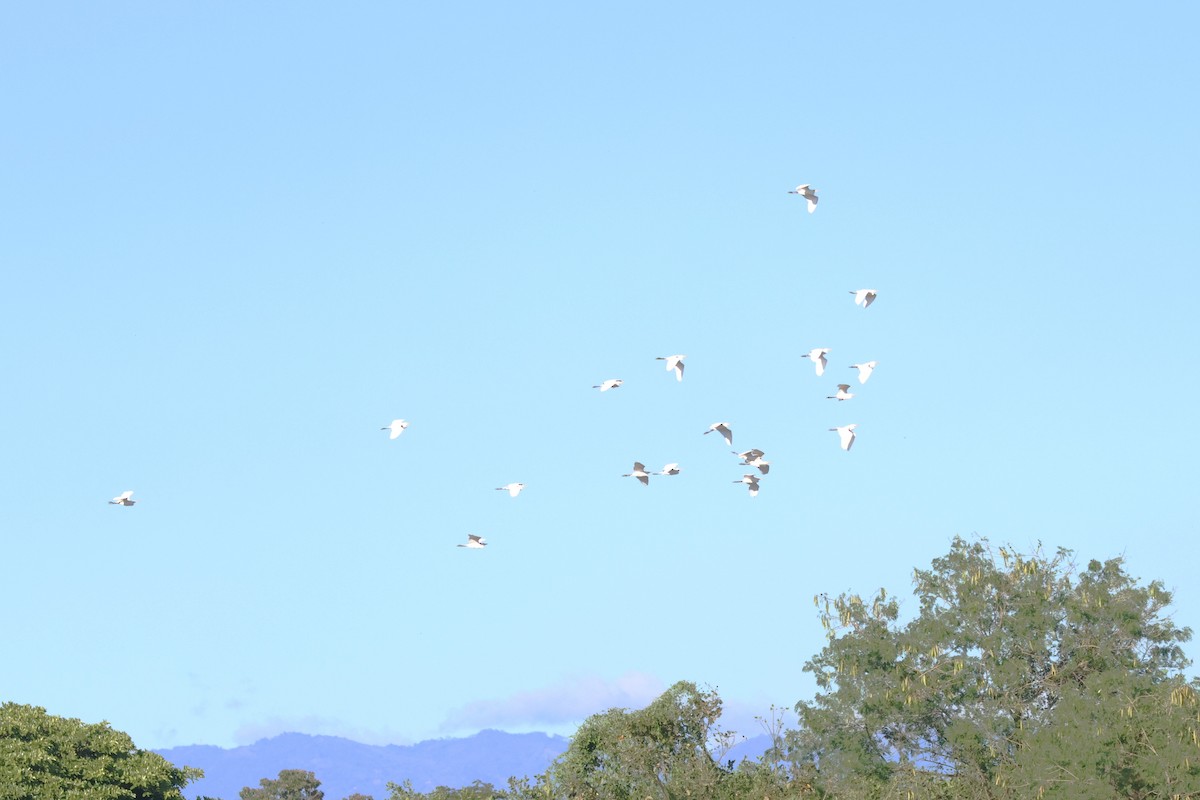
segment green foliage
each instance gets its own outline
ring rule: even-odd
[[[107,723],[87,724],[79,720],[48,715],[44,708],[5,702],[0,707],[0,800],[183,800],[182,787],[203,776],[201,770],[177,768],[159,755],[136,748],[128,735],[112,729]]]
[[[282,770],[275,780],[265,778],[260,780],[260,788],[245,787],[239,793],[241,800],[323,800],[325,794],[319,789],[320,783],[313,772],[300,770]]]
[[[774,759],[762,764],[720,765],[712,750],[723,751],[733,738],[716,727],[723,707],[717,692],[700,690],[691,682],[678,682],[643,710],[631,711],[616,709],[592,716],[579,728],[569,748],[539,784],[526,788],[520,798],[563,797],[585,800],[629,800],[691,798],[730,800],[749,797],[789,798],[810,795],[812,786],[788,765]]]
[[[587,719],[576,733],[568,750],[551,771],[560,792],[586,800],[609,798],[620,800],[671,797],[685,789],[695,796],[707,796],[724,774],[707,749],[715,722],[721,712],[721,702],[715,692],[700,691],[693,683],[678,682],[644,709],[636,711],[614,709]]]
[[[512,797],[507,791],[498,789],[489,783],[477,780],[467,787],[455,788],[439,786],[427,794],[418,792],[413,789],[409,781],[405,781],[401,784],[389,783],[388,788],[391,793],[389,800],[415,800],[419,798],[423,800],[493,800]]]
[[[907,796],[984,797],[1167,797],[1198,793],[1195,691],[1179,673],[1188,663],[1180,645],[1191,637],[1162,614],[1171,597],[1157,581],[1143,587],[1125,573],[1120,560],[1093,562],[1077,573],[1067,551],[1021,555],[956,538],[950,553],[913,574],[919,612],[908,624],[898,625],[899,605],[882,590],[869,602],[854,594],[816,597],[830,641],[804,668],[815,674],[820,691],[813,701],[796,705],[803,725],[789,737],[792,757],[819,770],[819,788],[833,796],[862,797]]]

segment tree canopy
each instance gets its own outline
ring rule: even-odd
[[[49,715],[44,708],[8,702],[0,705],[0,800],[183,800],[182,788],[188,783],[203,776],[199,770],[176,767],[158,754],[136,748],[127,734],[114,730],[106,723],[88,724],[79,720]]]
[[[245,787],[239,793],[240,800],[323,800],[325,794],[320,788],[320,782],[312,771],[286,769],[279,772],[277,779],[260,779],[260,788]]]
[[[672,787],[682,784],[697,792],[709,792],[719,780],[722,771],[708,751],[710,733],[721,712],[721,701],[715,692],[701,691],[692,683],[678,682],[645,708],[635,711],[616,709],[590,717],[577,731],[567,752],[553,769],[553,776],[563,792],[579,798],[635,798],[672,796]]]
[[[816,597],[829,642],[804,668],[814,674],[820,690],[814,700],[797,704],[801,727],[790,735],[791,759],[815,769],[821,789],[834,796],[873,797],[901,788],[926,795],[934,791],[956,797],[1017,797],[1144,798],[1200,795],[1198,687],[1181,673],[1188,664],[1181,647],[1191,630],[1177,627],[1164,612],[1172,597],[1158,581],[1142,586],[1125,572],[1121,560],[1091,561],[1079,571],[1068,552],[1020,554],[956,538],[949,554],[914,572],[914,593],[920,602],[914,619],[899,624],[900,604],[883,590],[868,600],[856,594]]]

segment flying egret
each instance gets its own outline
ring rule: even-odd
[[[748,488],[751,497],[756,497],[759,489],[759,477],[753,474],[744,474],[741,479],[733,482],[736,483],[746,484]]]
[[[402,419],[396,419],[391,422],[389,426],[385,426],[380,430],[390,430],[389,439],[393,440],[400,436],[403,432],[411,424],[407,421]]]
[[[815,369],[815,373],[818,377],[823,375],[827,362],[826,354],[830,352],[830,348],[815,348],[800,357],[809,358],[813,361]]]
[[[873,303],[877,296],[877,291],[873,289],[850,290],[851,294],[855,295],[854,301],[856,305],[862,305],[864,309],[868,307]]]
[[[837,391],[834,396],[827,396],[827,399],[834,399],[840,401],[848,400],[854,397],[855,395],[849,392],[850,384],[837,384]]]
[[[705,435],[712,432],[716,431],[724,438],[727,445],[732,447],[732,432],[728,422],[717,422],[709,426],[709,429],[704,432]]]
[[[650,473],[647,472],[643,462],[634,462],[633,468],[631,473],[623,474],[622,477],[634,477],[645,486],[648,486],[649,477]]]
[[[818,200],[816,190],[812,188],[808,183],[797,186],[795,190],[791,190],[787,193],[797,194],[806,199],[809,214],[814,213]]]
[[[591,388],[598,388],[602,393],[611,389],[620,387],[623,383],[623,380],[619,379],[609,379],[599,385],[595,385]]]
[[[682,380],[685,366],[683,362],[687,355],[673,355],[666,357],[656,357],[656,360],[664,360],[666,363],[666,371],[670,371],[674,370],[676,375],[677,381],[681,382]]]
[[[734,453],[743,459],[739,464],[742,465],[752,466],[758,469],[762,475],[768,474],[770,466],[770,462],[764,459],[764,452],[758,449],[753,449],[740,453]]]
[[[859,370],[859,375],[858,377],[860,384],[865,384],[870,377],[874,369],[877,365],[877,361],[872,360],[872,361],[851,365],[851,368],[855,368]]]
[[[481,549],[487,546],[486,540],[480,536],[472,534],[468,534],[468,542],[458,544],[457,547],[462,547],[474,549]]]
[[[839,437],[841,449],[849,451],[855,439],[854,429],[856,428],[857,424],[849,424],[847,425],[829,429],[831,431],[836,431]]]
[[[132,500],[131,497],[134,492],[131,490],[125,492],[109,501],[109,504],[114,504],[126,506],[133,506],[137,501]]]
[[[671,476],[680,474],[681,470],[679,463],[671,463],[666,465],[665,465],[662,471],[656,474],[667,476]]]
[[[521,483],[510,483],[501,487],[497,487],[496,490],[501,491],[507,491],[511,497],[517,497],[526,484]]]
[[[744,467],[753,467],[765,476],[770,470],[770,462],[761,456],[756,456],[753,458],[746,458],[745,461],[737,462]]]

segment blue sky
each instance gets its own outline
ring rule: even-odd
[[[243,743],[287,729],[393,743],[494,728],[567,732],[590,712],[644,702],[680,678],[718,687],[735,727],[756,734],[751,716],[812,696],[802,664],[823,645],[812,595],[882,587],[907,596],[911,570],[946,552],[954,535],[1075,549],[1081,559],[1125,556],[1131,573],[1176,589],[1176,622],[1198,628],[1195,399],[1198,125],[1193,4],[761,4],[735,11],[723,4],[360,4],[221,3],[12,4],[1,10],[0,223],[3,465],[2,697],[93,721],[106,718],[144,747]],[[707,426],[729,420],[737,449],[763,448],[773,465],[756,499],[734,483],[744,470]],[[824,399],[866,359],[881,365],[847,404]],[[684,470],[643,487],[621,476],[637,460]],[[848,454],[827,429],[853,421],[860,436]],[[801,182],[820,191],[816,214],[786,191]],[[688,355],[682,384],[655,356]],[[824,378],[800,354],[831,347]],[[864,312],[846,292],[866,286],[880,297]],[[400,416],[412,425],[396,442],[378,429]],[[470,532],[488,537],[485,551],[455,548]],[[140,502],[131,509],[105,503],[128,488]],[[529,485],[518,499],[492,489],[513,480]],[[610,377],[626,384],[603,395],[589,387]]]

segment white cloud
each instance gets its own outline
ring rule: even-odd
[[[629,672],[610,682],[596,675],[575,676],[548,687],[514,694],[502,699],[476,701],[450,711],[441,727],[444,733],[478,730],[484,728],[534,728],[538,726],[558,726],[568,723],[577,723],[594,714],[613,708],[641,708],[659,696],[666,688],[658,678],[641,672]]]

